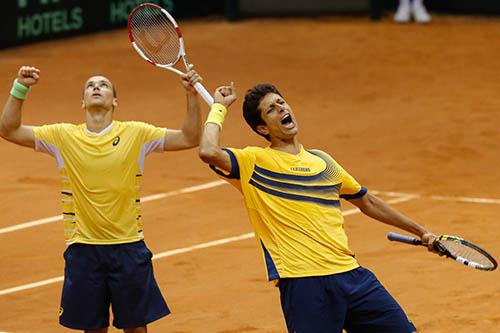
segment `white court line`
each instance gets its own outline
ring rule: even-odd
[[[32,227],[45,224],[62,220],[62,215],[56,215],[58,216],[53,216],[36,220],[29,222],[19,224],[8,227],[2,228],[0,230],[0,234],[5,233],[16,231],[18,230]]]
[[[370,190],[371,193],[389,196],[392,197],[398,197],[415,196],[415,198],[419,198],[444,201],[451,201],[468,203],[491,204],[500,204],[500,199],[486,198],[459,197],[443,196],[428,196],[428,197],[417,194],[412,194],[399,192]],[[191,193],[227,184],[229,184],[223,180],[216,181],[184,188],[177,190],[146,196],[141,198],[141,202],[146,202],[153,201],[186,193]],[[8,227],[0,228],[0,234],[12,232],[49,223],[60,221],[62,220],[62,215],[57,215],[36,220],[11,226]]]
[[[419,196],[420,195],[407,193],[388,191],[383,191],[371,190],[368,192],[370,192],[376,195],[384,195],[392,197],[398,197],[411,195],[415,195]]]
[[[61,282],[65,279],[62,275],[57,277],[51,278],[49,279],[23,285],[6,289],[0,291],[0,296],[8,294],[14,293],[25,290],[39,287],[52,284],[54,283]]]
[[[436,195],[426,196],[415,194],[404,193],[400,192],[384,191],[376,191],[374,190],[370,193],[384,195],[392,197],[399,197],[403,196],[414,195],[418,198],[434,200],[443,201],[451,201],[467,203],[491,204],[495,204],[500,205],[500,199],[490,198],[461,197],[445,196],[440,196]]]
[[[170,250],[153,255],[153,260],[159,259],[184,253],[190,252],[201,249],[213,247],[238,241],[248,239],[254,237],[254,233],[252,232],[221,239],[186,247]],[[0,291],[0,296],[14,293],[60,282],[64,280],[64,276],[59,276],[53,278],[6,289]],[[407,195],[407,196],[386,201],[390,204],[394,204],[415,199],[418,196],[412,195]],[[356,214],[360,212],[356,207],[355,209],[350,209],[342,212],[343,216],[347,216]]]
[[[459,197],[439,196],[430,196],[429,198],[433,200],[448,201],[464,202],[469,203],[491,204],[500,204],[500,199],[486,198],[481,198],[463,197]]]
[[[152,201],[174,196],[181,194],[194,192],[203,190],[223,185],[228,183],[223,180],[216,181],[207,183],[190,187],[183,188],[179,190],[151,195],[141,198],[141,202],[145,202]],[[7,233],[19,230],[37,226],[54,222],[61,221],[62,219],[62,215],[57,215],[32,221],[11,226],[0,229],[0,234]]]

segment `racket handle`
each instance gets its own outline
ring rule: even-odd
[[[194,87],[196,90],[210,107],[214,102],[213,98],[210,94],[199,81],[194,85]]]
[[[388,233],[387,238],[391,241],[396,241],[409,244],[416,245],[422,245],[422,244],[421,240],[417,239],[417,238],[405,235],[399,234],[393,232],[389,232],[391,233]]]

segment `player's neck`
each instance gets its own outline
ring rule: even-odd
[[[296,136],[294,136],[290,141],[286,140],[275,140],[271,139],[271,143],[270,147],[273,149],[277,150],[291,154],[296,155],[300,153],[302,145],[299,142]]]
[[[91,111],[87,110],[86,115],[86,125],[87,129],[93,132],[98,133],[110,125],[113,120],[113,110]]]

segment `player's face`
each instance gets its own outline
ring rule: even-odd
[[[117,106],[117,101],[113,93],[113,88],[112,84],[106,77],[100,76],[94,76],[89,78],[85,84],[83,98],[83,107],[88,110],[96,108],[112,109]]]
[[[261,117],[264,121],[266,125],[264,126],[257,127],[257,129],[265,132],[262,134],[268,134],[272,137],[284,140],[293,138],[298,132],[298,125],[292,109],[280,95],[273,93],[268,93],[261,101],[259,105],[259,109],[261,112]]]

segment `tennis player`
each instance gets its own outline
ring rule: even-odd
[[[109,309],[111,303],[114,318],[113,325],[127,333],[142,333],[147,331],[147,324],[169,314],[169,309],[154,278],[151,252],[145,245],[141,218],[140,185],[144,170],[144,158],[150,153],[188,149],[198,145],[201,132],[200,106],[196,91],[192,86],[202,79],[192,68],[181,80],[187,94],[187,113],[181,130],[161,128],[140,122],[124,122],[113,120],[118,103],[115,87],[108,78],[100,75],[90,77],[85,83],[82,100],[82,108],[85,112],[85,123],[78,125],[63,123],[41,126],[29,126],[22,124],[21,109],[30,87],[38,83],[41,71],[34,67],[22,66],[18,73],[0,119],[0,135],[7,140],[19,145],[33,148],[37,151],[47,153],[55,157],[62,180],[62,203],[65,240],[68,246],[64,254],[65,262],[65,274],[60,311],[60,322],[63,326],[94,333],[105,333],[109,324]]]
[[[363,187],[328,154],[322,151],[306,149],[301,145],[297,137],[299,127],[293,111],[276,87],[270,84],[258,84],[248,91],[243,104],[243,115],[250,128],[270,142],[269,147],[221,148],[219,142],[222,125],[228,108],[236,98],[234,84],[217,88],[214,97],[215,103],[212,107],[205,125],[200,145],[200,158],[239,189],[243,195],[249,218],[251,223],[266,266],[268,279],[277,281],[281,297],[281,303],[288,331],[292,333],[341,333],[343,329],[350,333],[372,332],[395,333],[407,333],[416,331],[415,327],[407,317],[400,306],[369,270],[361,266],[348,246],[348,240],[343,227],[344,222],[340,207],[340,198],[348,200],[370,217],[405,230],[418,236],[432,249],[435,236],[423,227],[394,209]]]

